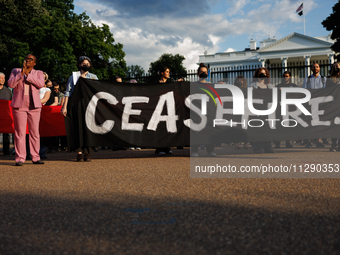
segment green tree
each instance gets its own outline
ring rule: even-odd
[[[77,60],[79,56],[85,55],[91,58],[93,64],[93,68],[91,72],[95,73],[99,79],[112,79],[116,75],[125,77],[126,68],[125,55],[122,44],[115,42],[112,34],[109,29],[108,25],[95,26],[90,19],[85,13],[78,15],[73,12],[73,0],[27,0],[30,6],[34,6],[33,12],[24,8],[22,2],[13,0],[0,0],[1,6],[6,5],[12,16],[12,20],[4,21],[1,18],[1,23],[6,23],[7,25],[0,24],[7,29],[15,29],[15,33],[7,30],[4,37],[2,32],[0,38],[0,53],[5,53],[0,61],[0,70],[3,69],[8,75],[12,68],[21,66],[25,55],[32,53],[37,56],[38,60],[37,68],[47,72],[51,78],[59,81],[64,84],[72,72],[77,70]],[[11,25],[15,23],[22,18],[22,26],[18,25],[12,28]],[[5,13],[0,9],[0,15]]]
[[[127,76],[130,77],[139,77],[143,76],[145,72],[143,68],[141,66],[137,65],[129,65],[131,66],[127,66]]]
[[[14,67],[21,67],[25,55],[27,55],[30,49],[28,41],[25,40],[26,31],[28,31],[34,27],[34,25],[31,21],[34,17],[39,17],[44,14],[48,14],[47,10],[41,6],[41,0],[27,0],[23,2],[19,0],[0,0],[0,29],[1,27],[0,36],[0,70],[8,75]]]
[[[159,75],[159,71],[165,66],[169,67],[171,70],[171,75],[177,77],[182,76],[186,74],[186,70],[183,65],[183,61],[186,60],[184,56],[178,54],[174,55],[166,53],[165,53],[156,61],[150,63],[149,72],[150,74],[154,76]]]
[[[335,42],[331,48],[334,51],[338,53],[340,52],[340,2],[338,1],[333,7],[333,11],[322,23],[322,24],[328,31],[332,31],[331,39],[336,41]],[[340,55],[339,56],[338,54],[337,59],[340,60]]]

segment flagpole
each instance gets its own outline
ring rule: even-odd
[[[304,35],[306,35],[305,26],[305,12],[304,8],[305,10],[304,6],[305,8],[304,4],[304,0],[303,2],[303,11],[302,9],[303,13],[303,17],[304,29]]]

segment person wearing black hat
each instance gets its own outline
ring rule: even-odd
[[[78,68],[80,71],[80,77],[90,79],[94,79],[98,80],[98,77],[94,74],[89,72],[92,68],[92,62],[90,58],[86,56],[81,56],[78,60]],[[68,80],[66,89],[64,102],[62,107],[61,109],[61,113],[65,118],[67,114],[67,106],[69,98],[70,97],[71,97],[74,90],[74,86],[75,86],[74,82],[73,75],[71,75]],[[90,153],[92,152],[92,148],[90,147],[85,147],[83,148],[79,148],[76,150],[77,154],[77,162],[80,162],[85,161],[90,162],[91,160]],[[83,157],[83,151],[85,155]]]

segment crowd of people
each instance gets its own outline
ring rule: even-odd
[[[13,111],[14,131],[14,147],[15,161],[17,166],[22,166],[26,159],[31,159],[34,164],[45,164],[41,159],[46,159],[46,149],[52,150],[61,144],[62,148],[66,149],[67,145],[66,137],[56,137],[40,138],[39,131],[39,123],[42,104],[52,106],[61,105],[61,114],[66,118],[69,99],[72,96],[77,78],[82,77],[88,79],[99,79],[96,75],[90,72],[93,66],[90,58],[85,56],[80,57],[77,64],[79,71],[79,77],[70,76],[67,82],[65,94],[60,91],[60,87],[58,83],[50,80],[47,73],[34,69],[38,59],[32,54],[28,54],[25,59],[21,68],[13,69],[7,83],[8,87],[5,86],[5,74],[0,72],[0,99],[11,100],[11,106]],[[309,89],[321,89],[339,85],[340,71],[340,63],[334,63],[331,68],[329,77],[327,78],[320,75],[320,66],[316,63],[312,65],[312,75],[306,78],[303,83],[302,87]],[[271,83],[270,71],[267,68],[261,67],[255,71],[252,83],[247,84],[247,80],[242,76],[238,76],[233,83],[240,88],[269,89],[275,88]],[[251,143],[254,153],[274,153],[272,145],[274,144],[276,149],[280,147],[281,141],[265,141]],[[91,161],[91,152],[97,148],[88,147],[76,148],[77,158],[77,162],[87,161]],[[191,157],[199,157],[198,152],[199,146],[205,147],[209,157],[216,157],[215,148],[215,144],[205,144],[204,146],[197,144],[191,146]],[[197,72],[198,78],[197,82],[207,84],[212,83],[208,79],[208,67],[202,62],[198,68]],[[282,82],[276,86],[277,88],[290,87],[298,87],[292,81],[292,74],[288,71],[284,71],[282,77]],[[159,72],[160,77],[158,83],[164,83],[169,82],[171,69],[165,65]],[[327,143],[327,139],[318,139],[308,140],[300,141],[308,148],[312,147],[313,143],[318,147],[325,147],[324,144]],[[10,155],[10,134],[3,134],[3,155]],[[172,154],[171,147],[156,148],[155,153],[161,155]],[[330,151],[340,151],[339,147],[338,138],[331,138],[332,143]],[[285,140],[286,148],[293,148],[291,140]],[[122,82],[121,77],[116,77],[116,82]],[[26,124],[29,128],[29,134],[26,136]],[[248,143],[244,143],[244,149],[249,149]],[[240,143],[236,143],[235,148],[240,149]],[[139,150],[142,148],[136,147],[130,147],[131,150],[135,149]],[[129,83],[137,83],[137,80],[130,80]],[[177,82],[184,81],[181,77]],[[182,146],[177,149],[183,149]]]

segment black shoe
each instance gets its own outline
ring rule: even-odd
[[[265,153],[275,153],[273,149],[274,148],[265,148],[263,149]]]
[[[253,151],[255,153],[259,154],[263,152],[262,149],[258,149],[254,148]]]
[[[23,162],[19,161],[20,162],[16,162],[15,166],[23,166]]]
[[[311,142],[307,142],[305,146],[307,148],[311,148],[312,146]]]
[[[336,152],[337,151],[337,147],[335,146],[330,146],[332,147],[328,150],[331,152]]]
[[[84,161],[83,156],[83,154],[77,154],[77,162],[83,162]]]
[[[290,143],[286,143],[286,148],[293,148],[293,145]]]
[[[84,161],[89,162],[91,162],[91,159],[90,154],[85,154],[84,157]]]
[[[42,164],[46,163],[40,160],[36,161],[35,162],[33,161],[32,160],[33,164]]]
[[[325,148],[325,145],[320,142],[317,142],[316,145],[317,148]]]

